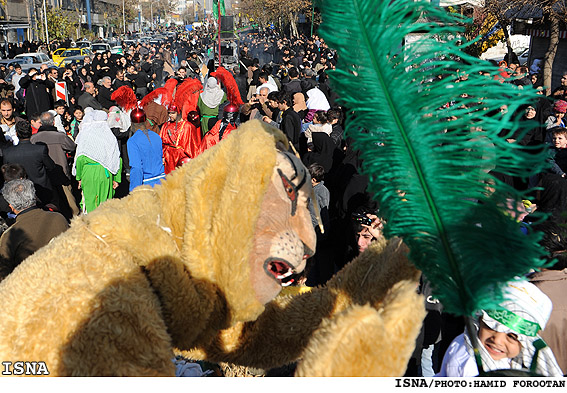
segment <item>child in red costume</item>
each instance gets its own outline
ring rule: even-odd
[[[238,107],[232,103],[225,106],[224,111],[223,119],[218,121],[217,122],[212,129],[207,132],[204,136],[201,143],[201,148],[200,153],[213,146],[219,142],[229,134],[233,130],[237,128],[235,123],[236,117],[238,113]]]

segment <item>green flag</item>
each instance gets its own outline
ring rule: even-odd
[[[213,13],[214,17],[218,19],[219,15],[218,14],[218,5],[219,1],[220,1],[220,6],[221,16],[223,16],[226,14],[224,0],[218,0],[213,0]]]

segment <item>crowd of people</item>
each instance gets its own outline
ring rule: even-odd
[[[43,65],[23,73],[20,65],[0,66],[0,123],[4,138],[0,138],[4,187],[0,199],[3,234],[0,240],[0,281],[8,275],[20,262],[67,228],[73,217],[91,212],[108,199],[124,197],[137,186],[157,184],[169,173],[223,139],[241,123],[256,119],[280,129],[287,136],[293,152],[299,156],[309,171],[316,201],[310,200],[309,207],[317,237],[317,250],[296,284],[309,287],[325,284],[334,274],[384,234],[379,207],[367,191],[368,177],[362,173],[360,156],[344,133],[346,109],[337,104],[337,95],[330,86],[327,72],[336,66],[337,54],[318,36],[289,39],[271,30],[246,36],[239,43],[239,62],[229,67],[230,77],[221,75],[213,53],[214,33],[202,28],[190,34],[184,33],[158,45],[138,44],[123,48],[124,54],[96,53],[92,59],[86,56],[83,63],[57,68]],[[507,141],[540,149],[549,144],[551,169],[525,182],[511,178],[502,179],[515,187],[541,186],[528,213],[536,209],[552,214],[552,219],[538,228],[545,234],[544,246],[559,262],[529,278],[549,296],[527,283],[525,287],[537,304],[524,305],[521,291],[513,293],[519,301],[504,306],[522,317],[526,325],[539,324],[542,336],[554,352],[541,352],[546,366],[537,370],[557,377],[567,371],[567,352],[563,333],[565,328],[565,306],[560,294],[567,284],[563,211],[567,210],[567,130],[564,118],[567,108],[567,72],[560,87],[526,107],[521,121],[537,120],[540,125],[525,135],[512,137]],[[472,356],[470,338],[463,333],[464,321],[443,312],[442,305],[432,297],[430,285],[424,277],[419,290],[426,298],[427,317],[408,368],[406,376],[469,376],[478,373]],[[483,348],[483,361],[496,368],[526,368],[535,336],[512,329],[494,315],[483,311],[475,325]],[[536,64],[530,69],[519,64],[515,58],[499,64],[504,82],[541,90],[541,76]],[[187,80],[200,88],[195,110],[186,111],[180,102],[165,96],[175,87],[188,86]],[[12,57],[19,53],[41,51],[51,53],[59,44],[26,43],[10,47],[4,55]],[[124,105],[124,90],[130,91],[137,101],[146,99],[143,111]],[[67,100],[56,100],[55,82],[66,81]],[[234,80],[240,102],[227,78]],[[527,214],[523,221],[530,226]]]

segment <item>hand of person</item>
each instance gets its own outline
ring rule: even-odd
[[[271,123],[271,121],[272,121],[270,117],[266,116],[264,116],[263,115],[262,120],[267,123]]]
[[[119,183],[115,181],[114,180],[112,185],[113,189],[116,189],[119,185]]]
[[[78,188],[81,189],[81,180],[79,180],[78,183]]]
[[[364,227],[367,228],[371,235],[376,239],[381,237],[382,235],[383,223],[378,216],[377,216],[373,214],[367,213],[366,216],[371,219],[372,219],[372,221],[370,225],[361,224],[363,228]]]

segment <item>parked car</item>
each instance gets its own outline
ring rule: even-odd
[[[61,54],[67,50],[67,48],[58,48],[52,53],[52,57],[51,55],[53,61],[56,65],[60,63],[62,59]]]
[[[77,48],[90,48],[91,46],[91,42],[89,41],[80,41],[76,43]]]
[[[136,42],[133,40],[124,40],[123,43],[128,49],[131,46],[136,46]]]
[[[9,66],[10,64],[14,64],[18,63],[19,64],[23,67],[25,65],[30,64],[31,66],[32,62],[30,59],[18,58],[16,59],[4,59],[0,60],[0,65]]]
[[[107,43],[99,42],[91,44],[91,48],[92,52],[96,53],[110,51],[111,48],[109,44]]]
[[[69,64],[77,64],[78,67],[82,67],[84,64],[84,59],[88,56],[84,56],[78,55],[80,56],[73,56],[67,57],[63,59],[59,66],[61,67],[65,67]]]
[[[50,59],[45,53],[39,52],[35,52],[37,53],[28,53],[20,54],[15,56],[15,59],[28,59],[31,61],[32,67],[36,67],[39,68],[42,64],[46,64],[50,67],[54,67],[56,65],[55,64],[52,59]]]
[[[0,65],[3,65],[7,67],[10,65],[20,64],[21,68],[24,73],[27,73],[28,70],[34,66],[30,59],[25,59],[19,58],[21,59],[4,59],[0,60]],[[14,73],[14,72],[7,74],[4,80],[9,83],[12,81],[12,77]]]
[[[69,48],[60,55],[60,59],[59,63],[55,63],[58,65],[56,66],[62,67],[62,61],[69,57],[82,56],[80,57],[91,56],[93,54],[89,48]]]
[[[115,46],[111,48],[111,54],[123,54],[123,50],[122,46]]]
[[[523,48],[518,55],[518,59],[521,66],[528,66],[529,48]]]

